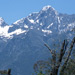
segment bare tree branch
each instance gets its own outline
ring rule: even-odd
[[[56,59],[56,52],[55,51],[50,49],[50,47],[46,44],[44,44],[49,50],[52,56],[52,58],[55,65]]]
[[[56,51],[50,49],[50,47],[46,44],[44,44],[49,50],[52,56],[53,65],[52,66],[52,70],[50,74],[51,75],[55,74],[53,75],[55,75],[56,65]]]
[[[65,69],[67,64],[72,51],[75,41],[75,37],[74,37],[71,43],[69,50],[68,55],[62,67],[61,72],[61,73],[64,72]]]

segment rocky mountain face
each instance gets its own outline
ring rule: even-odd
[[[57,45],[65,39],[71,40],[75,35],[74,36],[75,24],[75,14],[70,15],[66,14],[62,14],[57,12],[53,7],[49,6],[46,6],[42,8],[39,12],[30,14],[30,15],[25,18],[20,19],[13,23],[14,24],[9,25],[6,23],[5,22],[1,16],[0,19],[0,69],[4,69],[11,68],[12,70],[12,75],[32,75],[33,72],[34,74],[33,67],[34,63],[38,60],[44,60],[48,59],[49,56],[50,58],[50,54],[46,47],[45,49],[44,43],[48,43],[46,44],[50,45],[50,48],[54,49],[54,45],[52,44],[57,44]]]

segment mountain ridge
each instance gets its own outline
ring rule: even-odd
[[[60,28],[60,20],[62,22],[62,21],[60,17],[65,14],[60,14],[52,7],[49,5],[43,7],[43,8],[40,10],[40,12],[37,12],[37,13],[32,13],[32,14],[30,14],[29,16],[26,17],[26,18],[22,18],[16,21],[16,22],[12,23],[11,27],[10,25],[8,25],[4,22],[4,20],[3,20],[3,23],[4,23],[4,31],[7,28],[5,26],[8,26],[8,30],[6,31],[7,32],[7,34],[4,32],[4,34],[6,34],[6,35],[3,36],[3,37],[12,38],[14,34],[18,35],[18,34],[21,34],[21,32],[23,33],[23,32],[28,32],[29,31],[29,29],[37,28],[39,30],[41,27],[44,27],[46,25],[46,18],[48,18],[48,16],[50,16],[49,19],[47,19],[48,21],[50,18],[53,18],[53,22],[54,22],[54,18],[56,22],[58,22],[58,24]],[[47,26],[47,28],[45,28],[44,29],[42,28],[42,31],[44,31],[45,33],[47,32],[50,33],[51,31],[49,31],[50,30],[49,28],[54,24],[52,23],[51,24],[49,23],[50,25]],[[0,27],[1,30],[3,29]],[[3,32],[3,31],[0,31],[0,32]],[[31,24],[32,26],[30,26]],[[34,25],[36,25],[35,27]],[[68,16],[68,15],[65,15]],[[48,22],[47,22],[48,25]],[[53,14],[53,16],[52,15]],[[51,21],[52,22],[52,20]],[[55,24],[55,25],[57,25]],[[2,35],[2,34],[0,33]],[[42,16],[43,16],[43,17]],[[42,17],[42,18],[41,17]],[[44,20],[45,20],[45,21]],[[41,22],[42,21],[42,22]],[[40,23],[39,22],[40,22]],[[45,23],[44,22],[45,22]],[[73,22],[72,23],[73,23]],[[44,24],[43,23],[44,23]],[[5,24],[6,24],[6,25]],[[2,26],[2,25],[1,25]],[[28,28],[29,27],[29,28]],[[58,28],[58,27],[57,27]],[[47,29],[47,30],[46,30]],[[49,30],[48,30],[49,29]],[[13,31],[12,31],[13,30]],[[11,32],[11,33],[10,33]],[[26,34],[26,33],[25,34]]]

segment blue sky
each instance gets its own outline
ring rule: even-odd
[[[35,12],[39,12],[44,6],[49,5],[50,5],[55,8],[58,12],[63,13],[71,14],[75,14],[75,0],[0,0],[0,17],[3,17],[5,21],[9,24],[11,24],[17,20],[24,17],[28,16],[30,13]]]

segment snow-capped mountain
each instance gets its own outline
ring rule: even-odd
[[[75,14],[71,15],[63,14],[59,13],[52,7],[48,5],[48,6],[43,7],[40,11],[36,13],[36,12],[31,14],[25,18],[23,18],[19,20],[18,20],[10,25],[8,25],[0,16],[0,62],[1,60],[0,65],[0,69],[4,69],[11,68],[12,70],[12,74],[17,75],[32,75],[33,71],[33,65],[37,60],[41,60],[41,59],[43,60],[48,58],[49,57],[50,57],[49,51],[44,47],[44,43],[48,43],[49,44],[51,48],[53,48],[53,44],[59,44],[59,39],[61,43],[64,39],[69,39],[69,40],[73,38],[75,29]]]
[[[6,37],[9,38],[13,38],[13,35],[18,35],[22,33],[25,33],[26,34],[29,30],[34,29],[40,30],[41,31],[45,33],[45,34],[49,34],[54,33],[57,31],[59,33],[63,32],[67,32],[69,30],[73,30],[71,29],[75,27],[74,23],[75,25],[75,15],[71,15],[63,14],[58,13],[54,8],[48,5],[48,6],[43,7],[40,11],[40,12],[30,14],[30,15],[25,18],[23,18],[19,20],[18,20],[11,25],[10,26],[6,24],[2,18],[0,18],[0,36]]]

